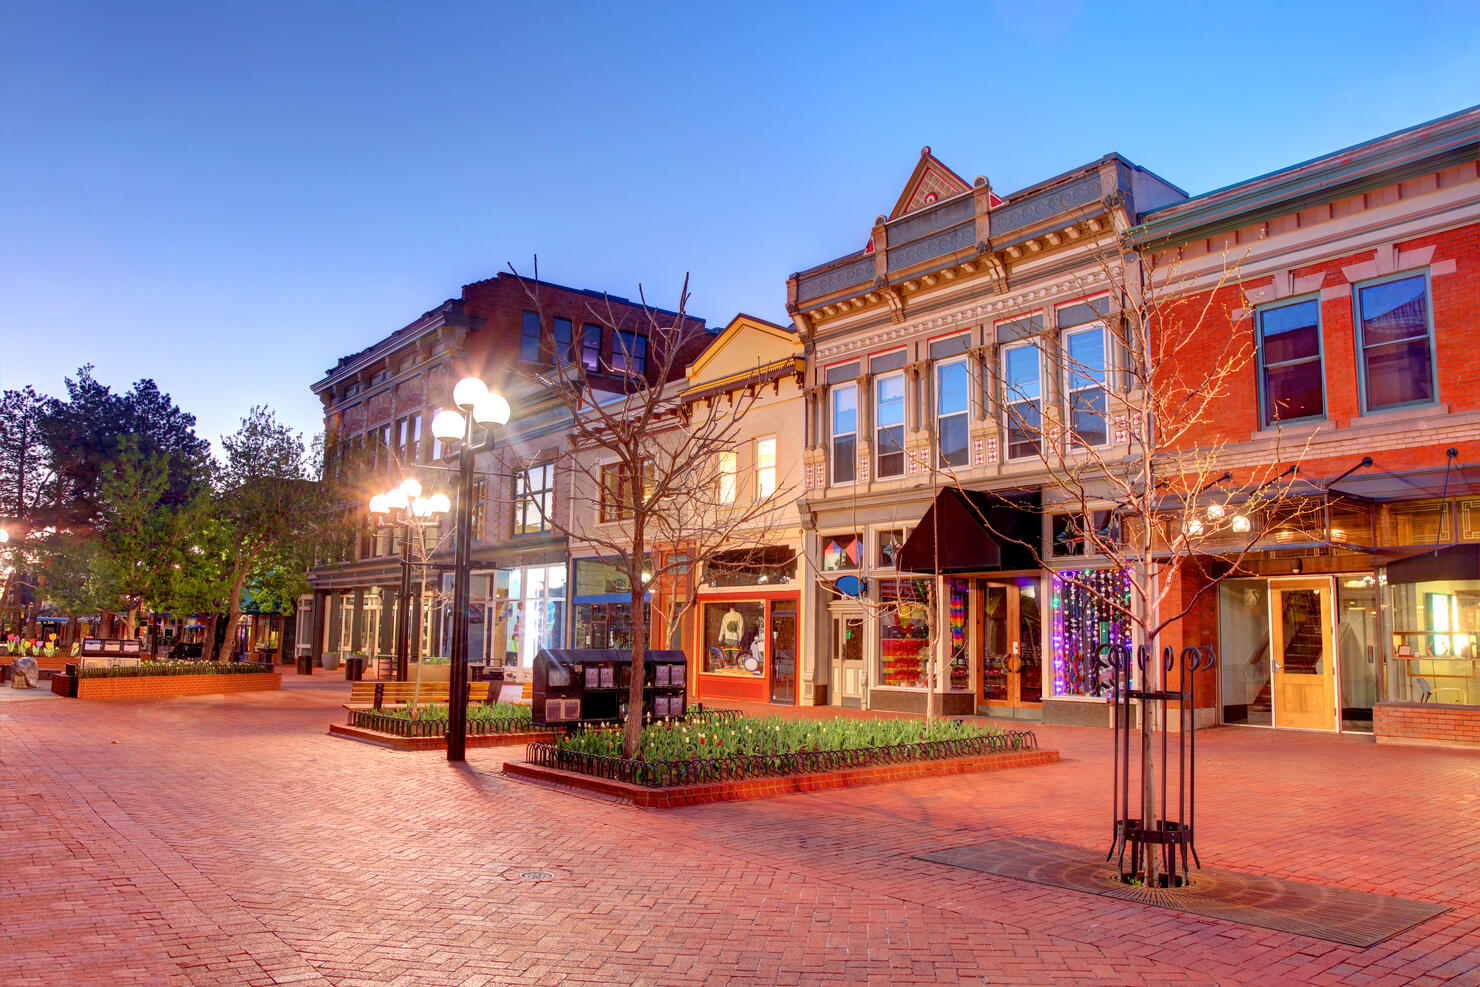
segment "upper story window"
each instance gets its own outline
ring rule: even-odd
[[[717,498],[721,504],[732,504],[736,502],[738,490],[738,469],[737,454],[733,451],[721,451],[716,458],[717,486]]]
[[[1030,342],[1005,347],[1002,352],[1002,403],[1007,435],[1006,454],[1009,460],[1037,455],[1041,447],[1042,407],[1041,354],[1036,344]]]
[[[563,363],[574,359],[573,342],[573,326],[570,318],[553,318],[552,326],[555,351],[555,362]]]
[[[522,316],[520,356],[523,361],[536,363],[544,362],[542,358],[542,325],[540,315],[536,312],[525,311]]]
[[[1436,398],[1433,343],[1430,320],[1427,274],[1411,274],[1360,286],[1356,292],[1360,355],[1364,410],[1369,412],[1406,405],[1433,402]]]
[[[883,477],[899,476],[904,473],[905,380],[902,371],[874,377],[874,414],[876,457],[876,475]]]
[[[850,381],[832,386],[829,391],[832,483],[837,484],[854,482],[856,475],[857,409],[857,382]]]
[[[545,462],[515,474],[513,534],[517,535],[550,532],[554,506],[554,462]]]
[[[1069,425],[1075,443],[1085,446],[1102,446],[1108,442],[1105,329],[1100,324],[1068,331],[1064,335],[1065,375],[1065,394]]]
[[[409,417],[406,439],[406,462],[411,463],[418,462],[421,449],[421,437],[422,417],[419,413]]]
[[[602,329],[601,325],[588,323],[582,326],[582,344],[581,359],[583,367],[589,372],[595,372],[599,370],[601,365]]]
[[[756,496],[757,500],[764,500],[775,494],[777,482],[777,440],[775,436],[757,439],[755,443],[755,464]]]
[[[1259,382],[1261,397],[1261,427],[1268,427],[1280,423],[1324,417],[1325,412],[1321,338],[1318,299],[1312,298],[1260,309],[1257,313]]]
[[[642,376],[646,375],[647,359],[647,338],[637,333],[625,330],[619,330],[615,333],[612,357],[612,368],[614,372]]]
[[[855,532],[827,536],[823,541],[821,557],[822,570],[826,572],[855,569],[859,568],[862,560],[863,539],[861,535]]]
[[[378,385],[383,383],[389,379],[390,372],[389,369],[382,369],[375,372],[372,377],[371,385]]]
[[[631,516],[633,495],[631,470],[623,463],[614,463],[601,466],[600,517],[603,522],[623,520]],[[646,465],[643,470],[643,487],[642,494],[644,501],[651,496],[655,483],[655,475],[652,465]]]
[[[965,466],[969,463],[968,445],[969,367],[965,357],[935,364],[934,370],[937,447],[937,459],[940,466]]]

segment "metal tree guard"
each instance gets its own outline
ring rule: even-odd
[[[1153,852],[1161,851],[1156,883],[1162,887],[1182,887],[1190,882],[1189,853],[1192,864],[1201,867],[1195,846],[1195,680],[1199,671],[1213,668],[1216,656],[1212,648],[1187,646],[1178,655],[1172,646],[1162,648],[1163,676],[1181,666],[1177,689],[1145,689],[1149,653],[1143,644],[1135,650],[1135,677],[1128,645],[1100,645],[1096,656],[1101,679],[1110,689],[1110,700],[1114,706],[1114,835],[1106,860],[1116,859],[1121,880],[1128,883],[1145,879]],[[1161,750],[1160,765],[1151,769],[1159,775],[1160,813],[1146,825],[1146,765],[1138,754],[1133,770],[1132,745],[1145,734],[1131,727],[1132,700],[1140,700],[1142,717],[1155,708]],[[1178,702],[1179,726],[1175,756],[1175,815],[1169,797],[1173,778],[1171,769],[1168,704]],[[1132,812],[1132,792],[1137,804]]]

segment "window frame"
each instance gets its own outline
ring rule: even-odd
[[[1356,354],[1360,409],[1362,415],[1380,414],[1404,409],[1434,406],[1439,403],[1438,359],[1431,271],[1427,266],[1368,279],[1352,284],[1353,325]],[[1430,380],[1432,391],[1432,398],[1384,405],[1373,410],[1368,404],[1368,382],[1365,333],[1365,322],[1362,312],[1361,291],[1378,285],[1417,277],[1423,279],[1424,289],[1427,340],[1429,349]]]
[[[1044,382],[1044,350],[1036,339],[1014,340],[1013,342],[1000,346],[999,361],[1002,392],[999,398],[1000,412],[1003,424],[1003,461],[1019,462],[1039,457],[1043,454]],[[1037,397],[1031,400],[1036,402],[1039,415],[1038,430],[1034,439],[1037,448],[1025,455],[1013,455],[1011,438],[1012,424],[1010,405],[1028,403],[1020,397],[1015,399],[1009,395],[1007,365],[1009,354],[1017,349],[1031,348],[1036,354],[1037,366]]]
[[[829,475],[830,485],[835,486],[851,485],[857,483],[857,450],[859,409],[858,404],[859,382],[855,379],[828,386],[828,409]],[[853,397],[853,430],[846,432],[836,432],[837,414],[837,396],[845,391],[850,391]],[[836,449],[839,437],[853,439],[853,453],[848,457],[849,469],[849,478],[845,480],[838,479],[839,456]]]
[[[717,479],[716,498],[719,504],[726,506],[735,504],[738,499],[738,480],[739,476],[738,453],[732,449],[716,452],[716,475]]]
[[[1254,311],[1256,388],[1260,430],[1273,429],[1287,425],[1311,423],[1327,420],[1329,412],[1324,346],[1324,325],[1319,292],[1282,299],[1257,306]],[[1288,361],[1273,365],[1280,367],[1315,361],[1320,365],[1321,395],[1321,414],[1271,421],[1267,415],[1268,405],[1267,372],[1269,368],[1265,361],[1265,337],[1263,320],[1266,313],[1311,302],[1315,303],[1316,316],[1317,356]]]
[[[1106,324],[1101,321],[1080,324],[1060,330],[1060,352],[1062,372],[1062,392],[1064,404],[1065,430],[1071,448],[1106,448],[1111,444],[1110,411],[1109,399],[1111,374],[1110,337]],[[1070,336],[1096,331],[1100,334],[1101,351],[1104,364],[1100,371],[1104,379],[1093,386],[1074,388],[1072,384],[1073,371],[1070,355]],[[1100,389],[1105,397],[1103,420],[1104,441],[1096,444],[1082,442],[1075,426],[1075,411],[1074,398],[1078,393]],[[1040,393],[1042,390],[1043,362],[1040,354]]]
[[[600,372],[602,365],[601,353],[604,334],[602,325],[592,323],[583,323],[581,333],[581,364],[587,372]],[[592,330],[595,330],[594,349],[592,345]]]
[[[970,360],[968,354],[961,355],[935,360],[932,366],[932,411],[935,428],[935,457],[937,468],[962,468],[971,466],[970,437],[971,397]],[[962,394],[966,405],[962,411],[941,414],[941,371],[958,365],[966,369],[966,377]],[[944,419],[960,417],[966,421],[967,435],[964,461],[960,464],[946,463],[941,444],[944,434],[943,425]]]
[[[552,530],[551,518],[554,508],[555,478],[555,461],[550,460],[536,463],[527,468],[516,471],[514,475],[513,514],[511,521],[511,534],[515,537],[546,534]],[[536,509],[534,527],[525,522],[527,514],[526,506],[535,507],[537,499],[544,509]],[[542,486],[534,487],[531,482],[533,475],[537,472],[541,474]]]
[[[547,362],[545,358],[543,319],[538,312],[523,310],[521,317],[521,330],[520,359],[525,363],[543,364]],[[534,321],[534,336],[530,336],[531,316]],[[528,354],[532,340],[534,356]]]
[[[775,494],[777,487],[778,438],[775,434],[754,438],[752,448],[754,472],[753,494],[756,502],[765,501]],[[770,457],[771,461],[768,467],[761,464],[762,445],[767,442],[771,443]],[[769,489],[766,489],[765,477],[769,472]]]
[[[873,476],[878,479],[895,479],[907,475],[908,457],[905,446],[909,414],[909,392],[908,382],[903,370],[894,370],[874,375],[871,379],[873,456]],[[880,398],[883,382],[898,379],[901,387],[900,404],[900,422],[896,425],[880,425]],[[899,455],[900,465],[898,472],[885,473],[882,468],[883,446],[881,435],[884,429],[899,429],[900,440],[897,450],[888,455]]]
[[[552,318],[551,329],[553,352],[553,361],[556,365],[572,362],[572,358],[575,352],[575,333],[573,319],[557,316]],[[562,347],[561,334],[562,323],[566,337]]]
[[[614,334],[612,352],[611,369],[614,373],[645,378],[647,370],[648,348],[648,336],[633,330],[617,329]]]

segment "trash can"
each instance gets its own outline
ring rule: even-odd
[[[363,679],[365,661],[365,657],[350,657],[344,659],[345,673],[346,680],[353,681],[359,681]]]
[[[296,659],[297,673],[300,675],[311,675],[313,663],[311,655],[298,655]]]

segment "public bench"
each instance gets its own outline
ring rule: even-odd
[[[403,706],[413,703],[446,705],[449,701],[450,682],[381,681],[351,681],[351,700],[343,706],[347,710],[382,709],[388,706]],[[499,681],[469,682],[469,701],[495,703],[503,683]]]

